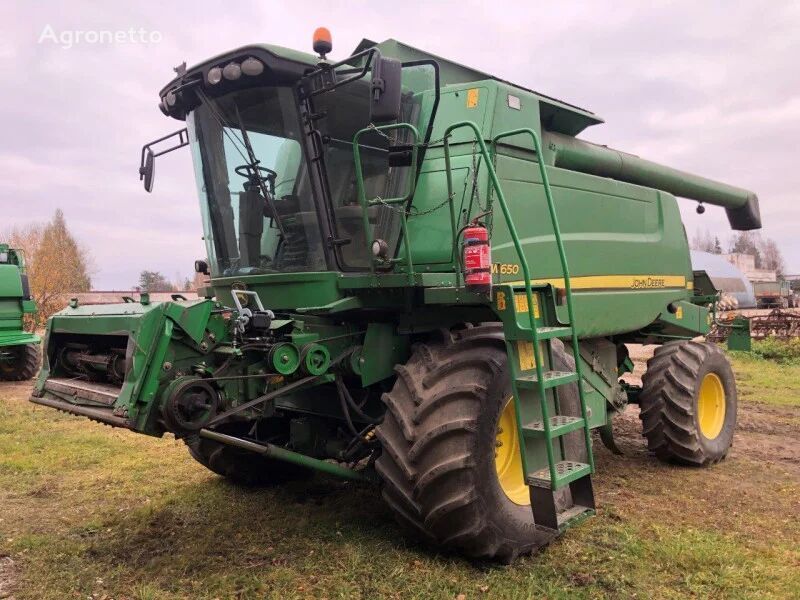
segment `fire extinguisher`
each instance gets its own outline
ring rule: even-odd
[[[492,280],[491,269],[491,250],[488,229],[481,223],[475,220],[463,230],[463,261],[465,285],[469,291],[487,295],[491,295]]]

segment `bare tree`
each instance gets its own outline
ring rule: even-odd
[[[698,228],[691,240],[691,249],[698,251],[713,253],[715,252],[715,239],[711,234],[707,228],[703,232]]]
[[[762,260],[762,268],[776,271],[776,273],[780,278],[785,272],[785,262],[779,247],[775,241],[771,238],[767,238],[763,240],[760,248]]]

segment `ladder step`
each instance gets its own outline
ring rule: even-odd
[[[527,480],[528,485],[553,489],[557,489],[578,479],[591,474],[591,468],[589,464],[566,460],[558,462],[555,466],[556,474],[556,481],[551,483],[550,476],[550,472],[548,467],[538,470],[528,475]]]
[[[543,373],[544,379],[544,388],[547,389],[578,381],[578,375],[576,372],[560,371],[546,371]],[[538,378],[536,372],[524,374],[516,378],[516,382],[519,387],[527,389],[535,389],[538,385]]]
[[[593,508],[579,505],[575,505],[570,508],[558,514],[557,521],[558,525],[558,529],[562,532],[568,528],[577,525],[589,517],[595,515],[595,509]]]
[[[563,415],[558,415],[549,418],[550,427],[550,435],[551,439],[561,436],[584,427],[585,422],[583,418]],[[523,426],[523,431],[531,436],[542,437],[545,435],[544,424],[542,420],[531,422]]]
[[[565,326],[563,327],[541,327],[537,328],[537,335],[540,340],[545,340],[557,338],[564,338],[571,337],[573,333],[573,327]]]

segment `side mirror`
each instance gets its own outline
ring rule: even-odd
[[[140,158],[139,179],[144,182],[144,188],[148,193],[152,191],[154,174],[154,159],[158,157],[183,147],[189,145],[188,130],[184,128],[157,139],[143,146]],[[157,145],[170,139],[171,146],[156,153],[151,148]]]
[[[402,94],[401,75],[402,63],[395,59],[376,56],[375,62],[372,73],[372,81],[370,111],[372,123],[384,123],[398,120],[400,116],[401,92]]]
[[[144,181],[144,188],[148,193],[152,191],[154,174],[154,153],[150,148],[146,148],[143,164],[139,169],[140,181]]]

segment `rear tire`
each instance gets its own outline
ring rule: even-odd
[[[184,440],[190,455],[198,462],[213,472],[237,484],[247,486],[266,486],[309,477],[312,473],[310,470],[284,461],[272,460],[250,451],[196,436],[192,436]]]
[[[382,445],[382,453],[376,463],[376,470],[383,480],[382,495],[400,522],[425,541],[472,557],[510,562],[518,555],[538,549],[554,537],[535,528],[531,506],[513,503],[501,486],[495,464],[495,448],[499,419],[511,393],[503,331],[501,325],[487,324],[452,332],[444,331],[442,340],[418,345],[408,363],[395,368],[398,378],[392,390],[382,396],[387,409],[383,422],[377,428],[377,436]],[[573,385],[562,392],[562,406],[573,394],[577,399],[577,388]],[[562,364],[564,352],[554,345],[554,354]]]
[[[7,381],[23,381],[32,379],[38,372],[40,364],[40,359],[39,350],[36,343],[24,345],[5,347],[0,347],[0,352],[10,353],[13,357],[9,360],[4,360],[0,357],[0,380]]]
[[[725,458],[731,445],[736,424],[737,396],[734,375],[726,356],[716,345],[708,342],[679,341],[666,344],[657,349],[642,378],[643,387],[640,396],[641,418],[648,447],[660,460],[695,466],[704,466],[716,463]]]

